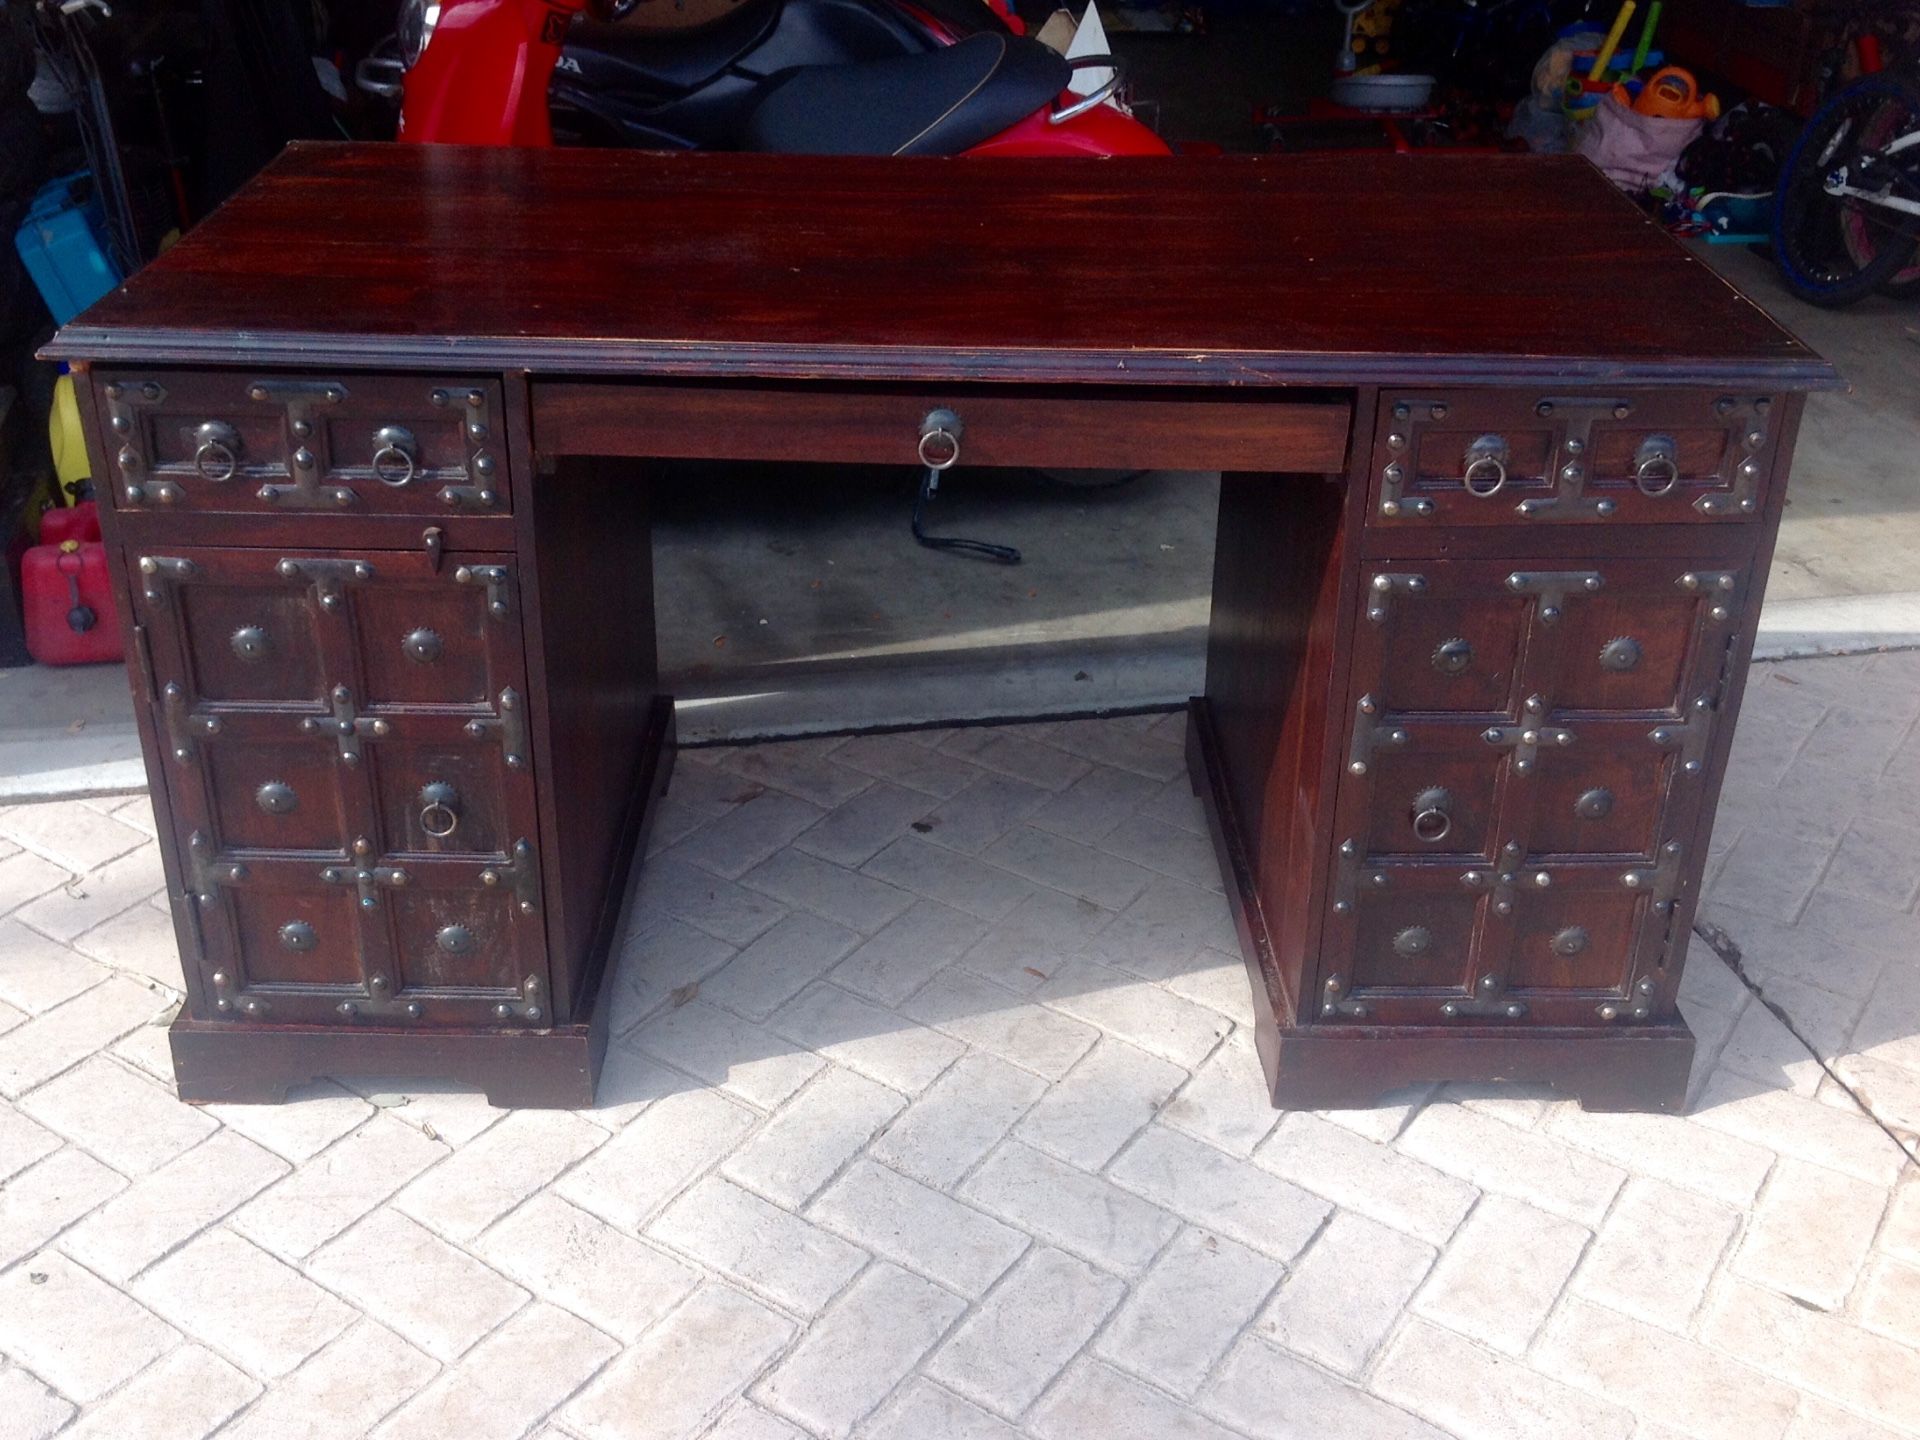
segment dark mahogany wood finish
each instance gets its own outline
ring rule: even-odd
[[[1693,1047],[1674,1000],[1805,390],[1836,383],[1831,368],[1649,225],[1580,161],[1366,154],[1219,162],[850,160],[300,145],[143,274],[60,333],[50,350],[92,375],[83,391],[190,999],[172,1038],[187,1099],[270,1099],[317,1073],[434,1073],[483,1086],[497,1103],[585,1104],[606,1038],[606,975],[652,807],[672,768],[672,701],[658,692],[649,537],[651,461],[684,457],[911,464],[928,410],[959,413],[963,464],[1216,468],[1224,471],[1206,695],[1193,701],[1188,744],[1256,992],[1257,1042],[1276,1104],[1355,1104],[1417,1080],[1516,1078],[1556,1084],[1595,1106],[1677,1107]],[[1593,294],[1616,297],[1605,326],[1591,324]]]

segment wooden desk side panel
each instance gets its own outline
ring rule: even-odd
[[[127,675],[153,811],[170,913],[182,964],[187,1013],[209,1015],[211,1009],[196,956],[198,942],[185,908],[191,902],[176,846],[170,841],[175,832],[166,771],[169,752],[156,726],[150,676],[143,661],[147,639],[135,619],[130,551],[138,539],[125,533],[124,515],[108,502],[105,492],[116,447],[103,425],[87,362],[73,363],[74,389],[91,467],[101,502],[97,507],[109,563],[107,567],[123,642]]]
[[[576,1019],[591,999],[617,932],[630,866],[641,847],[650,805],[664,785],[671,760],[671,719],[658,695],[649,489],[639,463],[573,457],[555,462],[551,473],[536,473],[524,378],[508,387],[507,409],[517,473],[534,476],[520,510],[521,562],[526,577],[533,748],[543,796],[542,864],[557,1019]]]
[[[1704,760],[1704,787],[1694,832],[1688,844],[1689,861],[1685,882],[1676,904],[1667,963],[1675,990],[1683,971],[1699,901],[1716,814],[1723,789],[1758,634],[1765,591],[1787,498],[1793,457],[1806,404],[1804,393],[1783,396],[1775,463],[1766,506],[1758,527],[1749,570],[1752,580],[1742,602],[1739,631],[1718,710],[1716,726]]]
[[[1223,474],[1208,655],[1205,710],[1235,828],[1246,851],[1257,915],[1239,916],[1261,958],[1268,1005],[1255,1004],[1263,1037],[1274,1023],[1295,1024],[1303,975],[1312,973],[1328,856],[1325,838],[1335,783],[1328,767],[1338,688],[1344,684],[1340,633],[1353,583],[1348,536],[1350,493],[1339,477]]]

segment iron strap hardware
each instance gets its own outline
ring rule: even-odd
[[[352,488],[344,486],[321,486],[318,481],[319,461],[313,450],[304,443],[295,447],[289,458],[289,467],[293,478],[291,483],[265,483],[255,492],[261,500],[288,508],[301,509],[338,509],[353,506],[357,500]]]
[[[500,692],[498,699],[499,713],[494,716],[472,719],[465,725],[466,733],[474,739],[480,739],[491,733],[498,733],[504,756],[504,762],[509,769],[518,770],[526,766],[527,737],[526,720],[521,696],[513,687],[507,687]]]
[[[1601,1020],[1612,1021],[1625,1019],[1634,1020],[1644,1020],[1650,1017],[1656,988],[1654,980],[1650,977],[1642,977],[1631,986],[1628,998],[1620,1000],[1609,999],[1598,1005],[1596,1012]]]
[[[220,887],[242,884],[250,877],[246,864],[218,860],[212,841],[201,831],[196,830],[189,836],[188,855],[191,883],[199,904],[205,907],[217,902],[217,892]]]
[[[353,864],[347,867],[332,865],[323,868],[320,873],[321,882],[331,885],[351,885],[357,888],[361,909],[374,909],[379,905],[378,889],[383,888],[400,888],[409,883],[408,873],[401,867],[368,864],[372,851],[371,843],[364,835],[355,839],[352,846]]]
[[[306,580],[314,590],[317,603],[323,611],[334,614],[342,608],[345,585],[366,583],[374,579],[375,571],[371,564],[363,560],[281,558],[276,565],[276,573],[283,578]]]
[[[510,615],[512,607],[512,571],[505,565],[461,565],[454,570],[453,579],[456,583],[484,585],[486,589],[488,614],[495,619],[504,619]]]
[[[195,738],[210,738],[219,734],[222,727],[218,717],[195,715],[183,687],[178,682],[168,682],[161,691],[162,706],[172,757],[179,763],[190,763],[196,756]]]
[[[1561,616],[1567,596],[1576,593],[1589,594],[1599,591],[1604,585],[1604,577],[1597,571],[1543,571],[1539,572],[1512,572],[1506,579],[1506,588],[1514,593],[1538,596],[1537,616],[1543,624],[1554,624]]]
[[[1544,725],[1548,707],[1542,695],[1533,694],[1523,702],[1520,724],[1491,726],[1481,732],[1481,739],[1490,746],[1513,750],[1513,769],[1516,775],[1529,775],[1535,769],[1540,748],[1547,746],[1564,747],[1573,744],[1577,736],[1569,729]]]
[[[250,875],[245,864],[219,860],[214,845],[203,832],[195,830],[187,841],[190,886],[185,907],[195,943],[204,958],[206,948],[200,912],[211,909],[219,903],[218,891],[222,887],[244,884]],[[257,997],[238,998],[232,974],[220,968],[209,976],[214,996],[214,1009],[221,1014],[230,1014],[237,1010],[247,1018],[260,1018],[269,1011],[269,1004]]]
[[[1408,743],[1411,737],[1405,729],[1397,725],[1372,723],[1379,708],[1371,695],[1363,695],[1358,702],[1347,771],[1358,778],[1368,773],[1373,752],[1378,747],[1399,747]]]
[[[424,1015],[424,1008],[418,1000],[398,997],[394,993],[391,979],[386,974],[374,974],[366,978],[364,996],[341,1001],[336,1007],[337,1013],[349,1020],[370,1016],[383,1019],[418,1020]]]
[[[546,1015],[540,999],[544,988],[539,976],[529,975],[523,981],[520,987],[521,1000],[518,1004],[506,1001],[494,1004],[494,1016],[503,1021],[517,1019],[538,1023]]]
[[[1428,583],[1424,576],[1417,574],[1397,574],[1381,573],[1373,576],[1370,582],[1370,595],[1367,618],[1374,623],[1381,624],[1387,621],[1391,599],[1397,595],[1419,595],[1425,591]]]
[[[1631,402],[1621,397],[1588,396],[1550,396],[1537,401],[1534,412],[1543,419],[1564,416],[1554,475],[1556,492],[1551,496],[1528,498],[1514,508],[1524,518],[1552,521],[1575,521],[1614,516],[1618,507],[1614,499],[1587,495],[1586,486],[1589,479],[1588,461],[1593,425],[1605,418],[1624,420],[1631,412]]]
[[[1359,841],[1350,837],[1340,844],[1334,882],[1334,912],[1342,917],[1351,916],[1355,911],[1357,896],[1363,880],[1369,888],[1382,889],[1388,885],[1389,877],[1385,871],[1377,870],[1366,871],[1361,862],[1362,856]]]
[[[253,402],[277,405],[283,409],[285,442],[289,449],[288,468],[292,483],[266,483],[255,494],[266,503],[293,509],[341,509],[357,504],[357,495],[347,486],[321,486],[319,477],[323,467],[311,444],[316,438],[313,408],[339,404],[347,398],[347,388],[339,382],[286,379],[270,379],[251,382],[246,393]]]
[[[351,690],[345,685],[336,685],[330,692],[331,715],[327,717],[308,716],[299,721],[299,728],[303,733],[315,735],[330,734],[335,738],[341,763],[355,767],[361,762],[361,738],[384,738],[390,730],[387,720],[359,715],[356,710]]]
[[[431,404],[442,409],[457,405],[463,408],[462,433],[467,453],[466,468],[471,483],[445,485],[438,493],[442,502],[453,508],[491,509],[497,505],[499,498],[496,486],[498,463],[488,447],[491,440],[491,420],[487,392],[479,387],[464,388],[434,387],[428,397]]]
[[[1403,498],[1403,488],[1407,478],[1409,435],[1400,423],[1386,435],[1385,442],[1390,458],[1382,472],[1382,496],[1380,512],[1385,517],[1396,518],[1404,514],[1419,517],[1429,517],[1434,511],[1433,501],[1425,498]],[[1396,422],[1404,422],[1411,418],[1411,408],[1405,401],[1394,405],[1393,417]]]
[[[150,481],[146,479],[147,461],[143,451],[136,406],[157,406],[165,401],[168,392],[158,381],[148,380],[135,384],[114,380],[103,387],[108,423],[117,445],[115,462],[123,481],[122,493],[128,506],[139,507],[149,502],[171,505],[184,498],[179,486],[169,481]]]
[[[1653,865],[1633,867],[1622,873],[1621,882],[1625,888],[1650,895],[1652,907],[1661,914],[1671,914],[1681,887],[1683,847],[1678,840],[1670,840],[1662,846]]]
[[[1767,441],[1764,416],[1771,407],[1768,401],[1739,402],[1730,397],[1724,397],[1715,404],[1716,413],[1723,417],[1739,416],[1736,421],[1741,433],[1728,490],[1708,492],[1694,501],[1694,508],[1706,516],[1740,516],[1754,514],[1758,508],[1755,493],[1763,469],[1759,456]]]
[[[197,579],[201,573],[199,567],[191,560],[179,557],[157,556],[142,556],[138,562],[138,569],[143,578],[143,597],[147,603],[157,606],[169,603],[171,586]]]
[[[1690,776],[1699,775],[1703,771],[1705,754],[1711,739],[1716,712],[1711,696],[1702,695],[1695,698],[1688,708],[1688,720],[1665,723],[1650,731],[1648,738],[1653,744],[1664,749],[1677,750],[1680,756],[1682,773]]]
[[[1493,909],[1500,916],[1511,916],[1514,908],[1513,896],[1521,886],[1542,890],[1550,887],[1552,878],[1547,870],[1537,870],[1528,875],[1521,872],[1520,865],[1525,855],[1519,842],[1509,841],[1503,847],[1495,867],[1470,869],[1462,874],[1461,883],[1470,890],[1493,893]]]
[[[1370,1014],[1370,1007],[1364,1002],[1347,998],[1347,983],[1344,976],[1336,973],[1328,976],[1322,987],[1322,999],[1321,1010],[1323,1015],[1361,1018]]]
[[[1736,572],[1690,572],[1682,573],[1675,582],[1678,587],[1690,593],[1709,595],[1714,598],[1708,612],[1709,619],[1715,622],[1723,622],[1729,619],[1736,604],[1740,578]]]
[[[515,893],[517,911],[523,915],[532,915],[538,912],[539,883],[534,848],[528,840],[521,838],[514,843],[510,861],[492,865],[481,871],[479,878],[482,884],[490,888],[505,884]]]
[[[1439,1014],[1446,1019],[1479,1018],[1521,1019],[1529,1012],[1527,1004],[1506,995],[1504,979],[1499,974],[1489,973],[1482,976],[1469,996],[1447,999],[1439,1005]]]

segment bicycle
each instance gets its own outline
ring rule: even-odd
[[[1788,287],[1807,302],[1827,307],[1845,307],[1876,291],[1903,299],[1920,293],[1920,84],[1897,68],[1885,68],[1888,51],[1911,55],[1917,7],[1909,4],[1861,6],[1857,2],[1828,9],[1838,13],[1836,41],[1822,67],[1823,86],[1832,84],[1851,55],[1865,74],[1823,100],[1788,153],[1776,190],[1772,227],[1773,251]]]

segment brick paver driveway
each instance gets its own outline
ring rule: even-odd
[[[180,979],[143,798],[0,810],[0,1437],[304,1437],[1003,1437],[1593,1437],[1845,1440],[1920,1434],[1920,1110],[1920,656],[1898,655],[1758,666],[1738,741],[1709,893],[1683,1004],[1702,1042],[1690,1117],[1593,1116],[1542,1093],[1459,1086],[1400,1093],[1370,1111],[1273,1113],[1261,1099],[1246,985],[1172,716],[809,742],[683,755],[635,911],[600,1107],[581,1113],[495,1113],[474,1097],[386,1083],[320,1084],[284,1108],[182,1107],[168,1090],[164,1028]]]

